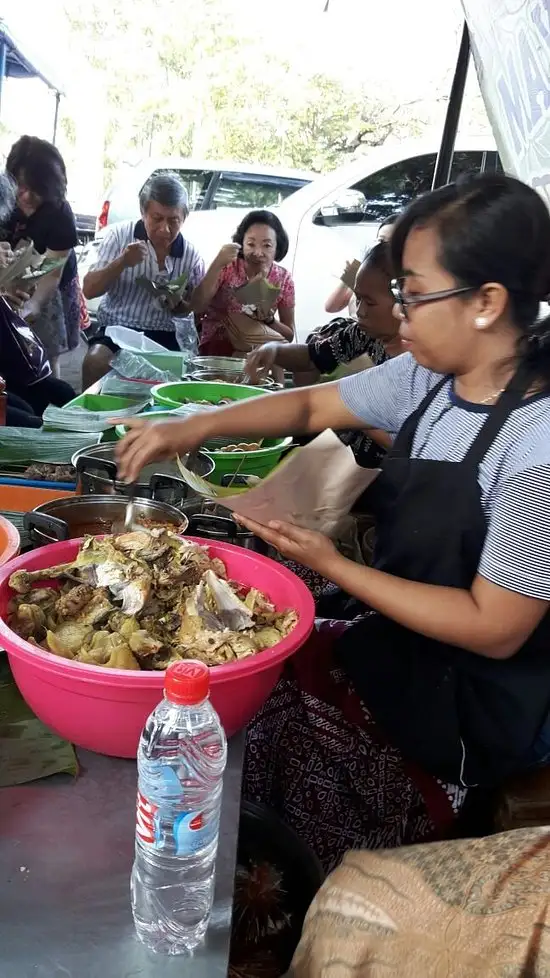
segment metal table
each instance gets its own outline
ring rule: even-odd
[[[80,751],[81,774],[77,780],[62,775],[20,787],[0,789],[0,973],[3,978],[224,978],[227,974],[234,875],[239,816],[244,733],[230,740],[224,786],[214,908],[205,944],[190,957],[169,957],[151,954],[135,937],[130,907],[129,879],[133,858],[136,782],[136,763]]]

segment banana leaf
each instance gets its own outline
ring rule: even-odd
[[[38,720],[22,698],[12,676],[7,657],[0,653],[0,787],[19,785],[56,774],[66,773],[76,777],[78,773],[78,762],[73,747],[67,742],[60,739]]]
[[[50,259],[38,253],[31,242],[26,242],[14,252],[13,260],[7,265],[0,269],[0,290],[7,290],[9,285],[14,291],[19,288],[24,289],[36,285],[39,280],[46,275],[64,266],[66,258]]]
[[[244,285],[233,291],[234,298],[244,307],[249,306],[254,307],[260,316],[267,316],[275,310],[277,301],[281,291],[279,287],[271,284],[264,276],[257,276]]]
[[[36,256],[32,242],[25,242],[14,254],[13,260],[7,265],[0,268],[0,291],[7,289],[7,286],[22,276],[31,265],[34,257]]]
[[[142,275],[136,279],[137,284],[139,285],[155,297],[168,296],[174,297],[181,294],[183,296],[188,284],[188,273],[184,273],[176,279],[161,283],[155,282]]]

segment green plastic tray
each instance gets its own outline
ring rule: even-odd
[[[76,407],[93,412],[104,412],[124,410],[138,403],[137,399],[115,395],[83,393],[65,405],[65,409]]]
[[[186,373],[186,356],[182,353],[168,351],[165,353],[141,353],[140,356],[159,370],[168,371],[173,374],[176,378],[180,379]]]

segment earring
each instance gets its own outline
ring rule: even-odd
[[[479,317],[475,319],[475,326],[478,328],[482,328],[486,326],[487,326],[487,321],[484,317]]]

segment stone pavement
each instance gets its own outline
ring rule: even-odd
[[[70,383],[77,393],[81,393],[81,365],[87,348],[85,342],[81,340],[80,346],[70,353],[62,355],[60,362],[62,379]]]

